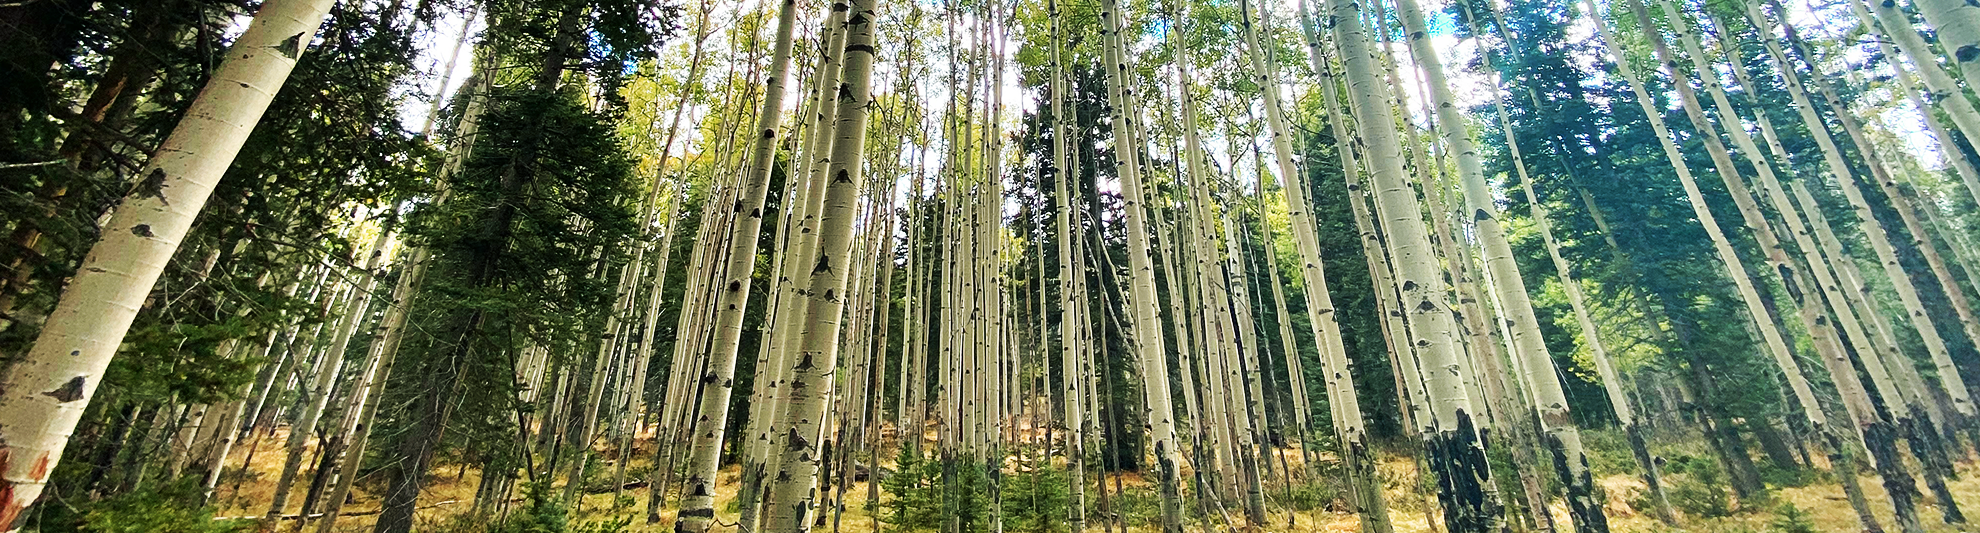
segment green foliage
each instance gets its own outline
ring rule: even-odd
[[[1719,465],[1712,460],[1688,455],[1678,455],[1671,458],[1666,469],[1666,479],[1670,485],[1668,496],[1673,506],[1692,516],[1704,518],[1726,517],[1733,514],[1727,480]]]
[[[926,459],[903,446],[898,458],[897,471],[880,482],[889,497],[881,504],[882,513],[877,516],[881,522],[895,526],[898,531],[918,531],[939,529],[944,518],[942,501],[941,466],[938,462]]]
[[[1770,530],[1774,533],[1818,533],[1819,529],[1810,514],[1791,503],[1784,503],[1775,510],[1776,518],[1770,522]]]
[[[1291,487],[1288,494],[1282,497],[1282,505],[1292,510],[1299,511],[1311,511],[1325,507],[1331,506],[1338,501],[1342,501],[1341,487],[1336,486],[1323,480],[1319,482],[1302,483]]]
[[[1591,472],[1598,478],[1614,475],[1638,475],[1639,468],[1624,432],[1618,429],[1583,429],[1581,433],[1583,439],[1584,451],[1589,461]]]
[[[1066,471],[1049,461],[1040,461],[1031,466],[1032,471],[1015,473],[1004,476],[1002,492],[1005,527],[1011,532],[1052,533],[1066,530],[1070,504],[1070,490]]]
[[[520,509],[491,521],[488,516],[471,513],[457,515],[447,524],[435,529],[435,533],[619,533],[627,530],[634,519],[630,515],[601,520],[573,523],[570,507],[557,496],[558,490],[545,484],[525,484],[526,505]]]
[[[899,470],[881,482],[889,497],[882,505],[881,522],[895,526],[897,531],[928,531],[943,530],[952,519],[962,532],[979,532],[988,530],[990,511],[990,481],[983,461],[967,456],[957,456],[946,460],[920,457],[904,451],[899,457]]]
[[[213,520],[215,508],[199,504],[203,491],[197,479],[189,477],[177,482],[149,486],[96,501],[72,505],[47,505],[39,519],[38,529],[46,533],[69,532],[114,533],[230,533],[250,530],[252,522],[243,520]]]

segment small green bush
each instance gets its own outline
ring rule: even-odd
[[[1818,533],[1818,529],[1811,515],[1805,511],[1800,509],[1791,503],[1784,503],[1775,510],[1776,517],[1770,524],[1770,530],[1774,533]]]
[[[214,520],[214,507],[199,505],[203,492],[198,479],[189,477],[176,482],[150,486],[91,502],[62,504],[51,501],[43,506],[46,511],[39,517],[38,529],[43,532],[137,533],[231,533],[251,530],[252,520]]]
[[[1017,532],[1042,533],[1055,533],[1065,531],[1068,525],[1070,494],[1067,472],[1047,461],[1038,461],[1029,472],[1018,472],[1003,476],[1002,509],[1007,530]]]
[[[1727,517],[1733,513],[1726,479],[1718,464],[1712,460],[1688,455],[1675,455],[1669,463],[1670,480],[1669,498],[1674,507],[1692,516],[1707,518]]]

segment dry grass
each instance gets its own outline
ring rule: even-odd
[[[1714,519],[1685,518],[1682,529],[1667,528],[1628,504],[1631,495],[1642,490],[1642,483],[1631,475],[1616,475],[1597,480],[1609,496],[1606,506],[1614,532],[1765,532],[1776,517],[1771,509],[1744,511],[1731,517]],[[265,512],[282,462],[281,434],[263,438],[251,464],[251,475],[243,480],[237,493],[225,482],[220,490],[221,516],[259,515]],[[1415,465],[1405,458],[1391,458],[1379,466],[1396,531],[1408,533],[1431,532],[1429,513],[1434,512],[1434,501],[1415,490]],[[479,471],[443,466],[421,496],[422,507],[453,501],[459,503],[423,509],[418,516],[423,529],[442,523],[467,510],[479,480]],[[1807,512],[1821,531],[1858,532],[1855,516],[1836,483],[1777,490],[1776,501],[1790,503]],[[634,504],[614,511],[611,493],[586,495],[578,522],[633,517],[631,532],[670,532],[674,511],[665,510],[659,523],[648,525],[644,520],[646,490],[636,488],[625,493],[638,499]],[[1266,531],[1349,533],[1359,531],[1357,518],[1351,514],[1323,509],[1309,512],[1271,512]],[[846,509],[838,529],[849,532],[878,532],[877,523],[866,510],[866,483],[855,483],[846,491]],[[1961,477],[1950,486],[1967,513],[1980,513],[1980,467],[1970,462],[1961,465]],[[723,470],[717,484],[718,520],[732,524],[737,517],[728,504],[734,499],[739,471],[734,466]],[[1860,480],[1886,529],[1894,531],[1887,495],[1874,476]],[[1921,499],[1919,514],[1929,533],[1972,531],[1940,523],[1938,508],[1929,496]],[[344,511],[360,513],[377,510],[378,500],[360,484]],[[340,518],[338,532],[368,532],[375,517],[362,514]],[[1144,494],[1155,490],[1151,483],[1140,476],[1126,475],[1119,481],[1126,491]],[[1557,504],[1553,512],[1562,531],[1569,530],[1566,507]],[[1299,454],[1286,454],[1287,463],[1298,471]],[[1228,513],[1232,525],[1242,522],[1241,513],[1234,509]],[[1135,533],[1155,530],[1141,523],[1126,530]],[[306,487],[297,486],[290,502],[298,501]],[[1225,518],[1212,516],[1215,526],[1225,526]],[[1101,531],[1098,522],[1089,522],[1088,531]],[[643,467],[646,460],[636,458],[632,468]],[[1089,489],[1089,505],[1097,496]]]

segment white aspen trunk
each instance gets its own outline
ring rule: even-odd
[[[1871,0],[1867,9],[1865,0],[1851,0],[1851,9],[1868,29],[1888,38],[1878,42],[1893,66],[1908,97],[1917,98],[1917,91],[1912,88],[1903,67],[1894,60],[1901,56],[1892,50],[1892,44],[1917,67],[1932,106],[1946,112],[1956,126],[1969,140],[1980,138],[1980,114],[1956,80],[1941,67],[1935,54],[1894,0]],[[1935,131],[1948,159],[1969,171],[1972,166],[1952,137],[1943,132]],[[1953,38],[1942,33],[1938,36],[1948,51],[1954,51],[1955,66],[1965,70],[1975,58],[1969,57],[1961,59]],[[1963,170],[1961,176],[1963,184],[1976,201],[1980,201],[1980,175]],[[1937,119],[1926,106],[1918,105],[1918,109],[1930,123],[1937,123]],[[1919,1],[1920,7],[1932,2],[1941,8],[1968,9],[1947,3]],[[1970,19],[1980,11],[1965,14]],[[1972,53],[1980,56],[1980,48]],[[1980,37],[1980,32],[1968,38]]]
[[[837,109],[833,143],[826,174],[816,178],[828,180],[822,192],[817,229],[817,246],[804,300],[805,311],[790,370],[790,383],[780,402],[785,406],[780,420],[789,433],[781,438],[785,452],[778,457],[777,474],[766,489],[769,494],[765,528],[769,531],[798,533],[811,531],[820,457],[819,443],[839,349],[838,330],[845,308],[846,276],[850,274],[850,248],[858,189],[863,172],[862,157],[869,111],[872,67],[875,59],[875,31],[877,12],[873,0],[854,0],[847,13],[842,78],[837,91]]]
[[[0,487],[7,488],[7,498],[0,505],[0,529],[20,530],[25,510],[38,499],[50,473],[57,467],[68,440],[147,295],[221,177],[311,41],[333,2],[329,0],[273,0],[262,5],[248,28],[228,49],[224,59],[185,115],[137,176],[137,186],[121,201],[46,320],[32,347],[12,364],[0,389],[14,392],[0,397],[0,436],[10,460],[0,467]]]
[[[1668,160],[1679,177],[1698,221],[1713,242],[1715,252],[1723,263],[1728,277],[1734,283],[1752,321],[1749,327],[1761,337],[1781,370],[1798,372],[1798,365],[1761,300],[1744,267],[1716,219],[1706,206],[1682,154],[1662,120],[1661,110],[1643,87],[1638,76],[1614,45],[1615,40],[1601,11],[1589,0],[1589,17],[1596,24],[1605,45],[1618,61],[1618,70],[1624,77],[1643,112],[1656,131]],[[1812,391],[1799,375],[1791,375],[1788,381],[1802,407],[1802,414],[1812,426],[1826,425],[1826,416],[1818,409]]]
[[[1497,510],[1481,488],[1492,482],[1473,418],[1477,414],[1465,390],[1455,335],[1456,326],[1445,298],[1447,287],[1423,222],[1421,205],[1406,181],[1402,149],[1392,122],[1372,117],[1389,117],[1390,88],[1381,83],[1374,54],[1360,24],[1361,6],[1354,2],[1336,0],[1330,4],[1335,42],[1345,62],[1352,105],[1365,120],[1357,122],[1360,137],[1367,146],[1371,177],[1390,238],[1389,249],[1396,262],[1405,313],[1414,345],[1426,366],[1435,369],[1425,382],[1431,420],[1421,424],[1434,430],[1424,435],[1440,486],[1446,525],[1451,531],[1489,531],[1500,522]]]
[[[1723,145],[1718,140],[1716,130],[1705,114],[1689,82],[1679,85],[1680,100],[1690,120],[1705,134],[1705,144],[1743,219],[1767,255],[1771,268],[1781,279],[1820,357],[1828,368],[1846,409],[1864,443],[1868,445],[1888,486],[1896,479],[1909,486],[1909,476],[1901,465],[1891,462],[1894,457],[1877,451],[1891,445],[1892,429],[1873,408],[1840,339],[1836,338],[1831,318],[1820,311],[1821,300],[1812,298],[1809,289],[1818,285],[1807,278],[1805,266],[1792,263],[1763,215]],[[1695,57],[1702,57],[1702,52],[1682,22],[1683,16],[1672,3],[1663,2],[1663,8],[1680,40]],[[1915,522],[1915,513],[1908,502],[1908,495],[1900,493],[1894,496],[1900,524]],[[1660,38],[1652,41],[1654,51],[1664,64],[1672,66],[1672,75],[1676,78],[1676,57]],[[1882,367],[1866,344],[1861,353],[1872,376],[1883,376]],[[1649,24],[1649,12],[1641,3],[1632,3],[1631,8],[1639,24]],[[1743,150],[1754,148],[1741,127],[1735,135]],[[1772,181],[1771,169],[1760,160],[1756,166],[1764,181]],[[1834,446],[1837,441],[1825,428],[1817,428]],[[1893,413],[1906,420],[1910,417],[1894,404]],[[1860,518],[1872,516],[1860,504],[1857,509]],[[1719,85],[1715,75],[1703,80],[1709,85]],[[1877,525],[1867,520],[1864,527],[1874,529]],[[1851,495],[1852,504],[1859,500]],[[1891,401],[1902,401],[1893,395]]]
[[[1496,115],[1517,175],[1521,189],[1527,200],[1536,232],[1540,234],[1560,283],[1574,313],[1585,343],[1610,401],[1612,411],[1623,428],[1650,494],[1654,515],[1666,526],[1677,526],[1677,519],[1664,489],[1658,460],[1650,454],[1632,398],[1625,391],[1620,377],[1601,337],[1601,332],[1588,309],[1581,284],[1573,275],[1573,268],[1560,251],[1560,247],[1552,232],[1549,212],[1535,190],[1532,179],[1528,172],[1507,113],[1501,111]],[[1502,90],[1496,68],[1491,68],[1494,91]],[[1496,4],[1493,8],[1495,18],[1500,17]],[[1508,45],[1515,55],[1518,49]]]
[[[1179,472],[1181,457],[1177,449],[1176,434],[1159,317],[1155,313],[1156,295],[1146,217],[1139,155],[1140,147],[1129,117],[1135,107],[1131,88],[1126,85],[1127,59],[1121,32],[1127,28],[1118,3],[1113,0],[1102,0],[1103,68],[1108,71],[1108,97],[1113,111],[1113,130],[1116,136],[1116,162],[1125,204],[1132,304],[1136,307],[1133,332],[1147,402],[1147,417],[1159,476],[1157,484],[1161,493],[1162,529],[1165,533],[1181,533],[1181,513]]]
[[[1375,291],[1385,344],[1388,348],[1393,376],[1406,382],[1397,387],[1399,408],[1404,428],[1413,433],[1417,429],[1413,421],[1425,418],[1418,411],[1424,403],[1409,401],[1413,383],[1422,383],[1414,374],[1415,366],[1401,364],[1413,356],[1394,289],[1386,248],[1374,224],[1360,179],[1361,166],[1356,157],[1349,125],[1351,116],[1340,109],[1333,67],[1326,58],[1325,45],[1306,1],[1301,0],[1298,5],[1310,66],[1319,76],[1325,117],[1337,142],[1336,149],[1348,187],[1349,201]],[[1365,441],[1365,430],[1361,423],[1350,370],[1323,358],[1322,362],[1332,418],[1344,444]],[[1385,533],[1389,527],[1385,506],[1358,501],[1365,519],[1382,529],[1376,533]],[[1302,250],[1302,273],[1311,279],[1305,265],[1321,265],[1316,250],[1312,253]],[[1293,195],[1296,191],[1304,198],[1305,186],[1293,187],[1297,180],[1288,179],[1286,183],[1289,207],[1293,205]],[[1295,232],[1305,232],[1311,240],[1316,227],[1311,223],[1295,223]],[[1367,487],[1378,487],[1371,461],[1365,471]],[[1380,497],[1380,491],[1357,487],[1358,491]],[[1310,206],[1302,202],[1300,208],[1311,219]],[[1380,520],[1373,520],[1372,513],[1380,513]],[[1314,303],[1308,302],[1310,314]],[[1353,402],[1351,413],[1347,402]],[[1357,480],[1364,474],[1355,473]]]
[[[1958,68],[1970,87],[1980,83],[1980,6],[1958,0],[1917,0],[1914,5],[1934,31],[1940,47]],[[1921,63],[1932,56],[1918,56]],[[1956,92],[1953,96],[1964,97]]]
[[[1923,380],[1900,350],[1890,325],[1882,312],[1876,309],[1875,299],[1865,284],[1854,259],[1844,253],[1826,218],[1814,213],[1821,208],[1809,197],[1803,201],[1804,209],[1811,211],[1808,225],[1815,229],[1815,238],[1812,244],[1804,244],[1805,231],[1798,217],[1791,215],[1795,210],[1778,180],[1769,172],[1762,172],[1761,188],[1771,203],[1783,216],[1811,264],[1827,265],[1813,268],[1821,278],[1825,294],[1850,338],[1870,343],[1874,354],[1887,362],[1904,361],[1901,365],[1888,363],[1901,379],[1910,379],[1922,392]],[[1755,118],[1770,156],[1785,168],[1791,168],[1788,154],[1780,143],[1770,120],[1763,114],[1756,114]],[[1737,54],[1729,54],[1736,79],[1750,100],[1754,99],[1753,84],[1746,74]],[[1947,417],[1941,403],[1932,400],[1926,404],[1938,419]],[[1866,320],[1877,335],[1859,334],[1849,328],[1861,329]],[[1831,281],[1836,282],[1839,295],[1826,294]],[[1717,100],[1724,90],[1719,88],[1713,97]],[[1803,186],[1797,181],[1791,185],[1798,189]],[[1759,153],[1743,147],[1743,151]],[[1832,268],[1834,276],[1826,276]]]
[[[1900,263],[1886,231],[1873,215],[1857,184],[1857,178],[1841,154],[1823,121],[1813,107],[1797,73],[1792,69],[1779,72],[1796,104],[1795,109],[1822,151],[1825,164],[1853,208],[1871,245],[1932,358],[1939,367],[1956,410],[1971,415],[1974,411],[1974,405],[1957,370],[1953,365],[1945,342],[1938,334],[1934,321],[1926,310],[1915,286]],[[1749,5],[1749,18],[1758,17],[1763,42],[1776,65],[1788,65],[1786,56],[1774,40],[1772,26],[1756,7]]]
[[[1059,331],[1061,368],[1062,416],[1067,432],[1066,458],[1069,475],[1068,528],[1072,531],[1084,531],[1086,514],[1084,418],[1081,406],[1085,393],[1079,370],[1084,344],[1080,334],[1087,303],[1083,295],[1075,290],[1074,250],[1072,244],[1071,211],[1076,208],[1068,191],[1068,173],[1074,170],[1068,136],[1076,120],[1067,114],[1064,103],[1067,86],[1063,61],[1063,15],[1057,0],[1046,0],[1051,34],[1050,57],[1052,69],[1049,82],[1050,110],[1052,114],[1053,171],[1054,226],[1058,258],[1057,271],[1061,318]]]
[[[800,193],[793,199],[786,200],[787,207],[798,211],[795,247],[783,250],[787,257],[777,280],[776,308],[768,332],[768,359],[759,361],[745,437],[750,439],[745,454],[739,497],[741,511],[740,526],[744,531],[753,531],[761,517],[760,505],[767,466],[775,463],[782,451],[774,445],[781,408],[798,328],[789,326],[803,318],[802,294],[809,289],[804,283],[808,274],[802,270],[816,257],[818,220],[824,193],[824,176],[835,137],[824,125],[834,121],[837,110],[832,104],[833,90],[841,76],[848,4],[844,0],[832,2],[822,27],[821,40],[824,45],[818,70],[812,78],[808,147],[792,159],[799,162],[800,172],[789,174],[788,180],[800,175],[805,177]]]
[[[789,75],[797,8],[795,0],[785,0],[780,4],[771,64],[757,120],[749,164],[743,176],[742,197],[734,204],[727,251],[719,257],[726,262],[723,285],[718,289],[707,372],[700,377],[698,417],[702,430],[696,434],[689,461],[688,474],[677,531],[697,533],[707,531],[714,519],[714,488],[727,421],[743,318],[749,297],[770,173],[775,161],[777,130],[780,124],[786,83]]]
[[[354,289],[333,337],[320,362],[313,386],[309,392],[317,397],[307,403],[304,410],[291,426],[288,441],[288,455],[282,473],[276,482],[274,495],[267,520],[275,520],[285,509],[290,490],[299,472],[304,455],[303,450],[326,408],[341,368],[349,341],[365,318],[377,280],[377,270],[390,240],[390,230],[381,230],[369,249],[370,256],[363,270],[359,275],[363,278]]]
[[[1482,163],[1443,70],[1442,62],[1429,39],[1421,10],[1415,0],[1396,0],[1398,9],[1418,68],[1422,71],[1436,110],[1434,117],[1457,163],[1458,175],[1474,229],[1483,247],[1484,262],[1495,281],[1492,285],[1515,352],[1510,354],[1521,361],[1545,437],[1543,445],[1550,449],[1555,465],[1566,465],[1556,472],[1565,489],[1571,519],[1579,531],[1607,532],[1609,524],[1595,493],[1578,429],[1569,412],[1565,392],[1543,339],[1526,288],[1499,220],[1500,215],[1484,180]]]

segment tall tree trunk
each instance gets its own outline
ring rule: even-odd
[[[1406,184],[1401,147],[1391,122],[1374,117],[1388,117],[1389,88],[1379,80],[1373,55],[1360,25],[1361,7],[1353,1],[1332,1],[1334,39],[1345,61],[1352,104],[1365,119],[1357,123],[1361,139],[1367,144],[1370,172],[1389,232],[1389,248],[1397,264],[1406,316],[1415,345],[1427,366],[1444,370],[1459,365],[1460,356],[1454,336],[1456,325],[1445,300],[1448,288],[1436,263],[1428,234],[1421,218],[1422,208],[1413,190]],[[1425,435],[1432,470],[1439,481],[1446,525],[1452,532],[1496,530],[1500,514],[1486,496],[1485,485],[1493,483],[1473,417],[1478,414],[1466,392],[1463,377],[1457,373],[1438,370],[1426,380],[1432,432]]]
[[[1959,131],[1964,134],[1970,145],[1973,139],[1980,139],[1980,114],[1956,81],[1938,63],[1938,56],[1914,27],[1910,19],[1894,0],[1871,0],[1867,9],[1865,0],[1851,0],[1851,8],[1867,28],[1885,36],[1888,40],[1878,40],[1887,58],[1901,57],[1892,51],[1892,44],[1917,67],[1932,105],[1948,114]],[[1963,149],[1951,136],[1936,131],[1947,158],[1968,169],[1973,165]],[[1963,170],[1960,177],[1968,192],[1976,201],[1980,203],[1980,176]],[[1904,67],[1893,61],[1892,65],[1907,95],[1916,99],[1917,91],[1910,87]],[[1948,50],[1954,51],[1955,66],[1964,70],[1976,57],[1961,57],[1956,46],[1947,46]],[[1918,109],[1933,124],[1938,120],[1925,106],[1919,104]],[[1954,44],[1947,35],[1940,33],[1941,43]],[[1980,57],[1980,48],[1975,48],[1971,55]],[[1935,5],[1951,7],[1951,3],[1935,3]],[[1918,1],[1921,8],[1931,0]]]
[[[11,365],[0,389],[43,392],[0,397],[0,440],[8,457],[0,482],[8,496],[0,504],[0,529],[19,530],[27,508],[39,498],[90,398],[145,299],[221,177],[311,41],[333,1],[325,0],[276,0],[263,4],[182,119],[138,175],[138,182],[110,218],[30,348]]]
[[[676,531],[699,533],[708,530],[714,516],[714,488],[729,411],[744,311],[747,307],[771,170],[775,162],[777,131],[780,125],[786,84],[789,74],[797,7],[795,0],[784,0],[780,5],[771,62],[755,130],[756,134],[743,180],[743,195],[735,205],[728,249],[724,255],[726,276],[717,301],[709,368],[700,378],[698,424],[705,424],[695,438],[689,461],[689,477]]]
[[[1068,191],[1068,172],[1073,170],[1068,136],[1075,119],[1068,114],[1064,103],[1067,86],[1063,61],[1063,15],[1057,0],[1047,0],[1047,8],[1051,34],[1050,57],[1052,69],[1049,82],[1050,111],[1053,118],[1052,126],[1054,223],[1058,259],[1057,278],[1059,292],[1061,380],[1063,422],[1067,430],[1066,454],[1069,477],[1068,526],[1071,531],[1084,531],[1086,510],[1084,485],[1085,473],[1084,419],[1081,406],[1084,393],[1079,365],[1084,346],[1077,326],[1083,316],[1085,300],[1074,288],[1075,276],[1070,218],[1074,205]]]
[[[1146,416],[1157,464],[1157,484],[1161,500],[1161,530],[1167,533],[1181,533],[1180,461],[1161,325],[1156,311],[1157,299],[1145,209],[1139,141],[1130,118],[1135,108],[1132,89],[1127,84],[1127,54],[1122,34],[1128,27],[1119,4],[1112,0],[1104,0],[1101,9],[1103,48],[1103,68],[1109,72],[1107,90],[1116,142],[1116,166],[1123,193],[1132,296],[1127,300],[1135,307],[1133,333],[1147,407]]]
[[[874,0],[854,0],[846,17],[846,36],[842,80],[837,92],[836,125],[819,215],[816,259],[808,277],[804,320],[793,327],[803,327],[794,350],[787,393],[783,397],[782,425],[788,433],[778,438],[785,450],[778,459],[777,474],[767,489],[769,496],[765,528],[777,532],[804,532],[812,530],[813,490],[817,485],[821,454],[818,447],[839,350],[838,326],[845,309],[844,293],[851,264],[850,247],[866,139],[877,13]]]

